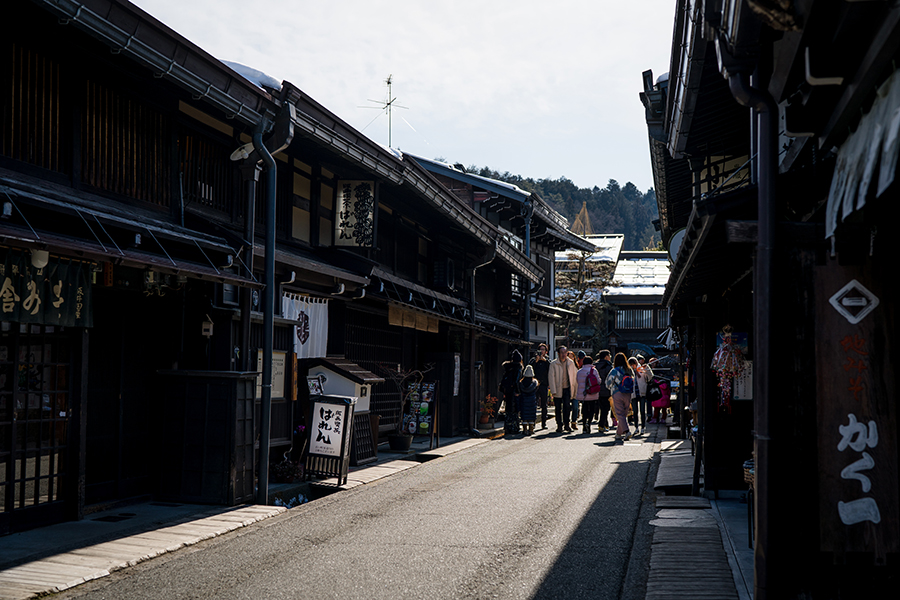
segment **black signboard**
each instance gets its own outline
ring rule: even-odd
[[[434,448],[438,414],[438,382],[425,382],[417,383],[409,383],[407,388],[408,400],[408,409],[402,420],[402,432],[414,435],[426,435],[431,437],[431,449]]]
[[[92,327],[91,292],[91,263],[51,255],[45,266],[39,267],[33,264],[31,251],[10,248],[0,251],[0,321],[6,321],[75,327]]]

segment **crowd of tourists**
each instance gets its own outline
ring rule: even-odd
[[[505,407],[505,428],[507,433],[533,434],[539,417],[542,430],[547,428],[549,402],[553,403],[557,433],[579,431],[579,418],[582,434],[589,435],[594,427],[600,435],[615,429],[615,440],[624,440],[645,434],[648,424],[666,422],[668,394],[660,392],[652,368],[653,358],[649,363],[640,355],[629,358],[623,353],[617,353],[614,358],[609,350],[601,350],[595,358],[582,351],[574,352],[561,345],[556,350],[557,358],[549,359],[547,345],[542,343],[533,359],[525,365],[519,350],[513,350],[509,360],[503,363],[503,374],[500,385]]]

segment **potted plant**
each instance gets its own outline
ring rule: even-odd
[[[400,409],[395,432],[387,435],[391,450],[402,452],[408,452],[411,446],[413,435],[403,428],[404,416],[407,411],[412,394],[417,394],[418,385],[424,378],[424,374],[433,368],[433,364],[424,370],[415,369],[404,371],[379,364],[379,369],[386,377],[394,383],[400,396]]]
[[[479,416],[479,424],[486,425],[490,428],[493,424],[493,420],[499,401],[497,397],[489,394],[479,402],[479,407],[480,411]]]

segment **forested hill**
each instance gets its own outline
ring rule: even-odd
[[[645,193],[640,192],[630,181],[621,187],[617,181],[611,179],[605,188],[579,188],[571,181],[564,177],[555,180],[545,179],[537,180],[507,173],[499,173],[486,167],[480,168],[473,166],[465,168],[471,173],[513,184],[523,189],[535,192],[556,210],[566,217],[572,226],[585,201],[593,233],[624,233],[624,250],[656,249],[660,241],[660,235],[651,222],[659,218],[654,190],[650,189]]]

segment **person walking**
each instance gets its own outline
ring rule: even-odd
[[[518,383],[522,376],[522,354],[517,350],[513,350],[510,356],[510,360],[506,361],[502,364],[504,371],[500,384],[500,390],[503,395],[505,407],[505,416],[504,429],[506,433],[512,434],[519,433],[520,427],[519,422],[517,402],[518,393]]]
[[[611,361],[611,354],[609,350],[604,349],[599,352],[597,361],[594,367],[598,372],[600,379],[604,384],[600,392],[597,408],[598,418],[598,427],[602,433],[609,429],[609,414],[612,407],[611,400],[611,394],[605,383],[606,379],[613,367]]]
[[[640,408],[644,425],[646,428],[646,424],[651,422],[646,417],[651,415],[651,408],[649,399],[647,393],[648,387],[654,376],[653,372],[646,360],[642,355],[638,355],[637,358],[639,365],[639,369],[636,373],[636,381],[639,395],[641,401]],[[646,431],[642,429],[642,434]]]
[[[581,399],[583,423],[583,434],[591,434],[591,421],[596,413],[600,400],[600,396],[601,390],[605,388],[604,382],[601,378],[597,370],[593,365],[593,359],[589,356],[584,356],[582,362],[582,366],[577,373],[577,390],[576,397]]]
[[[572,403],[571,427],[573,431],[578,431],[578,424],[580,409],[581,398],[577,393],[573,393]],[[570,356],[574,361],[576,372],[582,368],[583,361],[587,355],[583,350],[579,350],[572,358],[572,351],[568,352]]]
[[[628,364],[635,376],[635,384],[631,402],[633,415],[633,423],[635,427],[635,435],[640,435],[645,432],[647,424],[647,409],[646,396],[647,384],[649,380],[644,378],[643,371],[638,357],[632,357],[628,359]]]
[[[577,385],[577,371],[574,361],[568,357],[568,349],[564,346],[558,346],[557,351],[557,358],[550,362],[548,377],[549,389],[555,403],[555,415],[557,426],[556,432],[571,432],[571,399]]]
[[[627,357],[622,353],[617,353],[613,362],[613,368],[610,372],[605,382],[606,386],[610,391],[613,399],[613,406],[617,424],[616,439],[628,440],[631,436],[627,420],[627,415],[634,387],[634,374],[628,366]]]
[[[530,363],[534,372],[534,378],[538,381],[537,400],[541,410],[541,429],[546,429],[546,425],[548,417],[549,375],[550,362],[547,357],[548,351],[547,344],[541,343],[538,348],[538,352]]]
[[[522,423],[522,430],[525,435],[532,435],[534,431],[536,416],[537,392],[539,388],[539,382],[535,377],[533,366],[529,364],[524,368],[522,377],[518,383],[519,399],[519,407]]]

